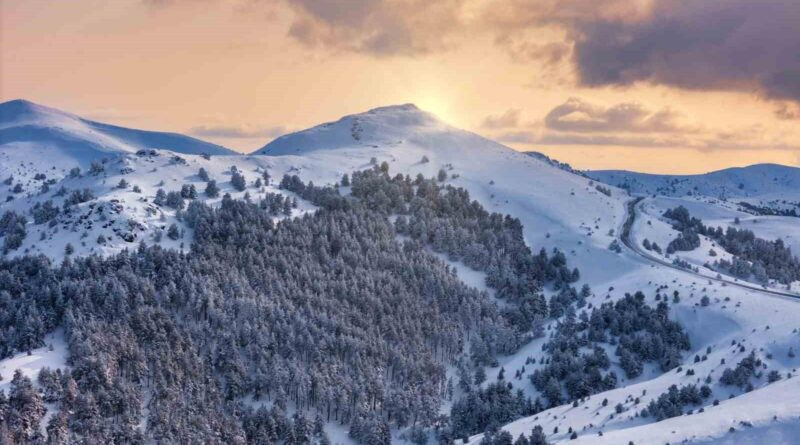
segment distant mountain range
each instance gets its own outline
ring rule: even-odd
[[[795,194],[800,192],[800,168],[774,164],[758,164],[745,167],[730,168],[703,174],[689,175],[669,175],[641,173],[621,170],[598,170],[585,172],[587,176],[596,180],[628,190],[633,194],[655,194],[669,196],[702,195],[727,198],[746,197],[787,192]]]

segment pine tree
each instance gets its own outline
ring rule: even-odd
[[[20,370],[16,370],[13,378],[11,382],[11,387],[8,400],[8,415],[7,422],[10,431],[15,440],[21,443],[35,443],[41,436],[39,429],[39,424],[46,411],[41,397],[34,387],[30,379],[22,374]]]
[[[157,191],[153,203],[159,206],[165,205],[164,204],[166,200],[166,192],[161,188],[160,187]]]
[[[215,180],[209,180],[205,189],[205,194],[209,197],[211,198],[215,198],[219,196],[220,191],[217,185]]]
[[[180,232],[176,224],[172,223],[169,227],[167,232],[167,236],[172,240],[176,240],[180,238]]]
[[[246,187],[246,181],[244,176],[237,171],[233,171],[231,179],[231,183],[234,188],[239,191],[244,191]]]
[[[483,367],[478,367],[474,375],[474,381],[475,385],[481,385],[486,379],[486,373]]]
[[[47,434],[47,443],[51,445],[58,445],[67,443],[68,433],[69,435],[68,422],[67,424],[68,419],[67,415],[62,409],[50,418],[50,419],[46,428]]]

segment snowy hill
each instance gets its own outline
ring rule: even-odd
[[[345,116],[335,122],[326,123],[304,130],[279,137],[251,154],[278,155],[303,154],[322,149],[331,149],[358,146],[375,148],[386,145],[399,145],[408,142],[431,146],[446,144],[456,144],[467,147],[473,145],[464,140],[464,136],[474,136],[443,124],[433,115],[423,111],[412,104],[405,104],[375,108],[363,113]]]
[[[800,168],[773,164],[759,164],[746,167],[732,168],[696,175],[665,175],[649,174],[618,170],[602,170],[585,172],[588,176],[602,182],[627,189],[634,194],[655,194],[668,196],[701,195],[730,198],[739,198],[786,193],[796,196],[800,193]]]
[[[237,153],[221,146],[176,133],[158,132],[126,128],[88,120],[69,113],[40,105],[24,100],[14,100],[0,104],[0,144],[22,143],[57,146],[68,149],[102,152],[122,152],[131,153],[141,149],[163,149],[185,154],[231,155]]]
[[[13,173],[13,169],[21,163],[52,164],[60,174],[76,166],[86,168],[91,161],[123,154],[131,154],[143,149],[161,149],[186,154],[231,155],[236,153],[220,146],[179,134],[131,129],[87,120],[72,114],[23,100],[14,100],[0,104],[0,170],[0,174],[7,175]],[[17,174],[24,175],[24,168]]]

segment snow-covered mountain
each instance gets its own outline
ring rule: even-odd
[[[702,195],[716,197],[737,198],[786,193],[797,194],[800,189],[800,168],[774,164],[757,164],[752,166],[732,168],[695,175],[670,175],[650,174],[619,170],[608,170],[586,171],[588,176],[602,182],[629,190],[634,194],[655,194],[669,196]]]
[[[392,172],[430,177],[445,169],[451,183],[465,188],[490,210],[517,215],[525,222],[525,234],[531,245],[544,247],[569,246],[579,266],[598,256],[614,256],[606,248],[622,221],[624,193],[615,189],[613,197],[598,192],[589,180],[465,130],[457,129],[410,104],[378,108],[278,138],[250,156],[228,155],[220,146],[213,157],[197,155],[213,145],[179,135],[108,128],[73,115],[23,101],[14,101],[4,104],[2,131],[30,136],[24,141],[4,136],[0,150],[0,179],[12,178],[6,186],[0,185],[0,197],[6,208],[22,212],[49,199],[60,207],[67,196],[54,196],[56,190],[90,189],[100,203],[105,202],[121,207],[115,219],[123,226],[135,221],[134,239],[121,227],[118,236],[103,235],[109,240],[102,246],[92,242],[107,223],[74,229],[82,238],[52,234],[53,228],[43,226],[31,227],[35,232],[16,253],[43,252],[57,259],[62,257],[65,244],[71,243],[78,253],[113,252],[147,239],[173,222],[174,210],[151,205],[158,188],[168,192],[190,183],[202,192],[205,182],[196,175],[201,166],[219,183],[223,193],[242,196],[230,183],[230,167],[236,167],[250,182],[268,170],[275,183],[285,174],[298,175],[302,180],[334,185],[344,174],[367,168],[374,162],[388,162]],[[262,193],[278,191],[269,185],[261,190],[247,190],[255,200]],[[61,139],[33,138],[39,132],[60,135]],[[103,162],[101,171],[88,173],[91,162]],[[607,275],[609,270],[586,268],[588,274]],[[75,166],[82,167],[82,174],[71,178],[68,171]],[[126,188],[116,187],[123,178],[130,186]],[[167,144],[176,141],[187,144],[195,140],[197,145]],[[42,242],[40,231],[48,232]],[[133,192],[134,184],[141,192]]]
[[[6,174],[21,162],[44,165],[51,164],[57,167],[57,171],[62,172],[76,166],[85,168],[94,160],[113,157],[123,154],[131,154],[144,149],[162,149],[184,154],[232,155],[237,153],[224,147],[179,134],[131,129],[92,121],[72,114],[24,100],[13,100],[0,104],[0,175]],[[24,176],[24,168],[17,173]]]
[[[682,189],[714,196],[724,193],[789,195],[798,188],[797,168],[761,166],[683,178],[618,172],[589,172],[589,179],[542,155],[521,153],[473,133],[457,129],[410,104],[378,108],[278,138],[248,156],[237,155],[221,147],[179,135],[132,130],[103,125],[21,100],[0,104],[0,179],[13,178],[0,184],[0,207],[28,217],[27,234],[21,246],[7,255],[44,254],[59,262],[70,243],[75,255],[108,254],[135,247],[141,242],[187,251],[194,235],[176,208],[154,202],[159,189],[169,193],[193,186],[199,199],[216,206],[224,193],[256,201],[272,192],[300,198],[276,185],[285,173],[319,185],[337,185],[344,175],[386,162],[392,175],[436,177],[443,171],[446,183],[466,189],[485,209],[520,218],[525,242],[534,250],[558,248],[565,253],[569,266],[580,269],[578,287],[587,283],[593,291],[587,299],[589,309],[641,290],[653,308],[669,295],[671,316],[685,326],[692,348],[681,357],[683,367],[663,374],[657,366],[648,366],[638,378],[625,379],[612,346],[607,344],[612,368],[621,377],[616,389],[593,395],[576,406],[565,404],[502,426],[516,437],[541,424],[551,443],[622,443],[650,444],[677,443],[755,443],[765,433],[778,444],[799,430],[800,406],[794,396],[779,400],[782,393],[798,394],[797,378],[767,385],[766,372],[776,370],[784,377],[800,365],[790,350],[800,350],[797,333],[800,302],[718,282],[649,261],[626,249],[610,250],[624,225],[629,194],[615,185],[630,184],[631,192],[671,195]],[[658,422],[637,413],[666,391],[670,385],[700,384],[711,375],[713,395],[691,415]],[[488,386],[504,369],[507,384],[533,398],[541,396],[526,376],[538,368],[547,334],[485,368]],[[747,355],[742,350],[759,351],[766,367],[749,393],[717,383],[721,373]],[[5,382],[9,368],[21,364],[32,377],[39,370],[24,357],[47,357],[46,363],[64,363],[65,346],[16,356],[0,364]],[[35,222],[31,210],[48,202],[61,210],[74,191],[90,190],[91,200],[70,203],[70,212],[60,213],[47,223]],[[633,232],[634,241],[655,231],[674,237],[655,211],[637,219]],[[488,291],[484,274],[439,254],[467,285]],[[291,217],[313,212],[316,207],[301,198]],[[204,192],[210,178],[220,187],[219,197],[208,197]],[[233,171],[246,179],[245,189],[233,186]],[[175,240],[163,235],[173,223],[180,231]],[[544,332],[555,332],[560,320],[547,320]],[[336,442],[349,443],[346,433],[336,437]],[[69,175],[72,165],[83,168],[79,174]],[[698,207],[713,205],[707,201],[694,201]],[[474,435],[469,443],[479,443],[482,435]],[[339,186],[340,193],[349,194],[349,187]],[[611,187],[600,187],[595,181],[607,182]],[[692,207],[693,214],[710,215]],[[570,441],[572,431],[578,435],[577,442]],[[524,368],[520,378],[510,377]],[[448,413],[449,400],[441,409]]]
[[[312,180],[316,183],[332,183],[340,179],[342,174],[369,167],[371,162],[388,162],[391,171],[412,175],[436,176],[440,169],[444,169],[449,177],[448,182],[466,189],[489,210],[518,216],[524,222],[526,239],[532,246],[548,248],[561,246],[571,251],[578,266],[614,255],[606,249],[623,217],[625,192],[614,188],[609,197],[598,191],[590,179],[572,173],[548,160],[520,152],[471,132],[455,128],[411,103],[377,108],[280,137],[253,153],[252,158],[263,157],[275,165],[290,165],[303,180]],[[587,274],[607,275],[610,270],[586,267]]]

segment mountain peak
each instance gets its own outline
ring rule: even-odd
[[[434,140],[457,133],[469,133],[454,128],[444,123],[433,114],[423,110],[411,103],[376,107],[364,112],[344,116],[336,121],[321,124],[311,128],[279,137],[253,153],[263,155],[295,154],[323,149],[374,147],[401,144],[405,141],[413,141],[423,139]]]
[[[24,99],[15,99],[0,103],[0,108],[15,108],[30,107],[39,106],[31,101]]]
[[[411,103],[406,103],[404,104],[390,105],[373,108],[362,114],[371,114],[389,112],[403,111],[408,112],[421,112],[422,110],[418,108],[415,104]]]
[[[34,103],[28,100],[19,98],[21,99],[15,99],[0,103],[0,107],[13,107],[29,105],[35,105]]]
[[[1,103],[0,104],[0,123],[7,123],[15,120],[29,118],[43,114],[52,114],[56,113],[61,114],[67,114],[57,110],[41,105],[25,99],[16,99]]]

